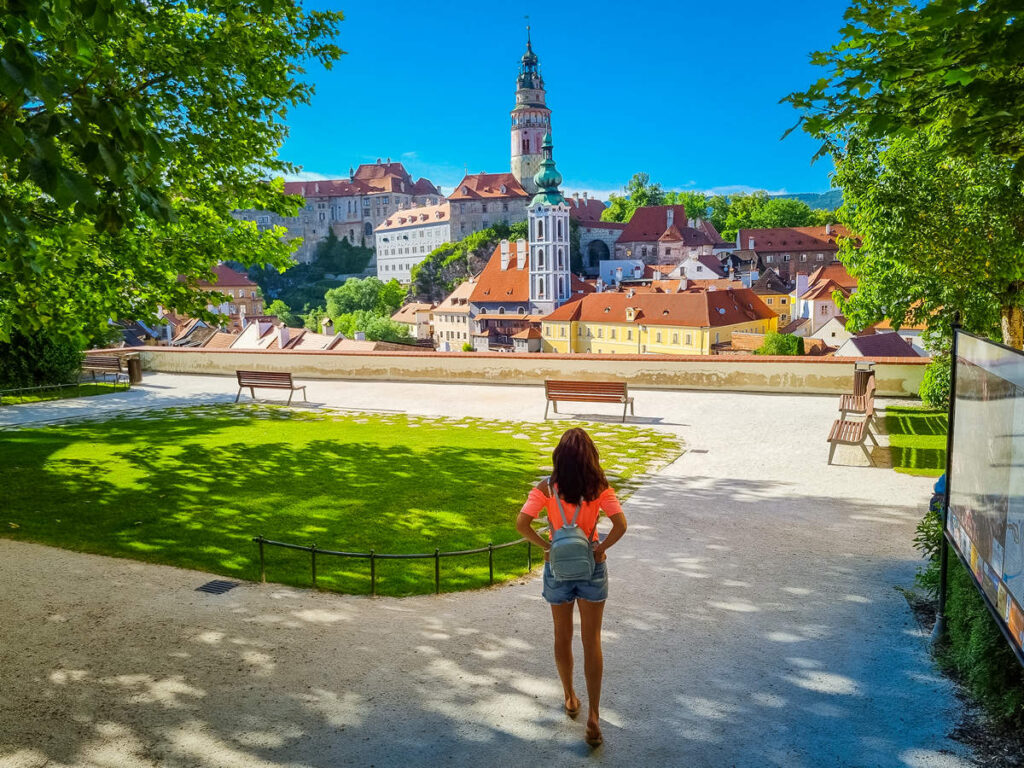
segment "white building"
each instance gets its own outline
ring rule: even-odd
[[[395,279],[403,283],[411,282],[411,269],[424,260],[429,253],[438,247],[453,240],[450,203],[446,202],[437,205],[425,206],[396,211],[375,229],[375,242],[377,261],[377,276],[384,281]]]
[[[570,272],[570,232],[569,207],[558,188],[562,178],[555,166],[552,155],[552,140],[549,132],[544,136],[542,146],[544,158],[534,178],[538,191],[531,201],[528,214],[530,259],[530,296],[531,312],[538,314],[548,314],[570,298],[572,291]]]

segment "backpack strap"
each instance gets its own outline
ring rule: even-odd
[[[571,521],[568,521],[561,503],[561,499],[556,487],[552,484],[549,476],[549,487],[555,499],[557,508],[563,525],[575,525],[575,524],[583,505],[582,500],[576,506],[575,512]],[[551,514],[552,510],[548,509],[549,531],[549,536],[553,538],[554,530],[551,521]],[[598,521],[596,519],[594,529],[591,530],[587,536],[588,541],[592,541]]]

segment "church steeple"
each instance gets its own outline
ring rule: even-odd
[[[562,177],[556,167],[553,157],[553,144],[550,131],[543,138],[542,149],[544,158],[538,171],[534,176],[533,180],[539,191],[531,201],[531,207],[538,205],[553,205],[564,204],[565,200],[558,187],[562,181]]]
[[[538,190],[533,179],[543,161],[542,137],[551,130],[550,111],[547,107],[544,83],[539,67],[539,59],[533,49],[529,26],[525,52],[522,56],[516,80],[516,104],[511,113],[511,172],[529,194],[535,194]]]

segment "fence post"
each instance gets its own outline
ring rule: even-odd
[[[260,569],[260,583],[266,583],[265,570],[264,540],[264,538],[261,533],[258,538]]]
[[[376,596],[376,574],[375,553],[372,548],[370,551],[370,570],[371,592],[371,597]]]
[[[528,572],[532,572],[532,543],[527,539],[527,552],[528,568]]]
[[[316,553],[317,547],[315,543],[310,546],[311,557],[312,579],[312,584],[314,588],[317,588],[317,578],[316,557]]]
[[[435,548],[435,594],[440,594],[440,553],[439,548]]]
[[[493,542],[489,542],[488,546],[489,566],[489,581],[492,586],[494,582],[494,571],[493,546]]]

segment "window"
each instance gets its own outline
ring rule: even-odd
[[[771,297],[767,297],[766,300],[766,304],[770,306],[771,305],[773,304],[773,298]]]
[[[674,345],[678,345],[679,341],[679,337],[678,333],[673,333],[672,338],[672,344]]]
[[[537,260],[537,269],[545,269],[545,256],[543,248],[538,248],[536,252]]]
[[[564,259],[563,252],[562,248],[558,248],[557,253],[557,269],[564,269]]]
[[[498,310],[498,314],[500,315],[504,315],[505,313],[505,309],[504,307],[500,307]]]
[[[773,261],[773,255],[769,254],[765,256],[765,259],[766,263],[772,263]]]
[[[538,219],[536,227],[537,237],[538,240],[543,240],[544,234],[543,236],[544,229],[543,224],[543,220]]]
[[[566,329],[564,325],[563,324],[560,328],[560,337],[565,338],[566,334]]]
[[[685,336],[685,341],[686,345],[691,345],[692,343],[692,334],[688,333]]]
[[[823,315],[828,315],[829,313],[829,309],[828,305],[822,305],[820,310],[820,314]]]
[[[662,335],[660,331],[656,332],[656,342],[661,344],[662,340]]]
[[[615,340],[617,335],[616,329],[612,328],[611,330],[610,328],[610,338],[611,340]]]
[[[599,328],[597,334],[598,338],[603,338],[603,328]]]
[[[816,256],[816,261],[823,261],[824,259],[824,254],[820,253],[819,252]]]
[[[557,235],[558,239],[563,239],[563,223],[560,217],[557,222]]]
[[[791,259],[791,255],[787,253],[788,254],[785,254],[783,258],[785,262],[789,262]]]
[[[783,298],[780,298],[780,303],[781,305],[785,305],[787,304],[787,300],[785,297],[781,297]]]
[[[627,340],[632,340],[632,331],[631,329],[627,329]]]
[[[807,258],[807,254],[806,253],[802,253],[800,257],[800,261],[802,262],[806,262]]]

